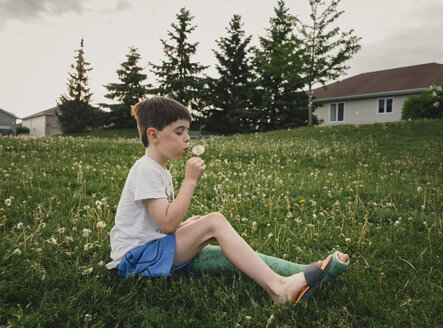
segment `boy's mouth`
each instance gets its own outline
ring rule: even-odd
[[[187,147],[184,149],[184,150],[186,154],[189,150],[189,147]]]

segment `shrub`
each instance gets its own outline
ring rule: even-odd
[[[418,95],[412,95],[408,97],[403,105],[402,112],[402,119],[416,119],[425,118],[429,119],[434,118],[443,118],[443,82],[439,87],[432,86],[422,93]]]
[[[30,133],[30,129],[27,127],[22,126],[18,126],[17,129],[17,135],[22,134],[28,134]]]

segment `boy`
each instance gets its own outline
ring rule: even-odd
[[[120,276],[126,277],[136,274],[152,277],[171,275],[174,270],[190,268],[196,255],[214,239],[218,242],[222,251],[229,261],[265,289],[275,302],[290,301],[294,303],[301,299],[307,299],[324,278],[336,261],[330,256],[324,261],[319,261],[303,268],[303,272],[284,277],[273,271],[251,248],[239,235],[221,213],[211,213],[205,216],[197,216],[184,221],[193,193],[206,167],[204,161],[197,156],[187,160],[185,176],[179,192],[175,200],[171,176],[166,169],[167,160],[179,160],[188,152],[190,139],[188,132],[191,121],[191,117],[187,108],[174,100],[163,97],[155,97],[141,102],[132,107],[132,115],[136,118],[141,140],[146,150],[145,156],[135,162],[128,175],[116,213],[115,224],[110,234],[113,261],[107,265],[108,269],[117,268]],[[341,254],[341,260],[347,263],[347,255]]]

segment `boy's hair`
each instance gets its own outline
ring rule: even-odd
[[[166,126],[180,119],[184,119],[191,123],[192,119],[188,109],[183,105],[176,101],[170,98],[157,96],[143,100],[132,107],[131,114],[136,120],[140,138],[145,148],[147,148],[149,144],[146,131],[147,132],[148,128],[155,128],[161,131]]]

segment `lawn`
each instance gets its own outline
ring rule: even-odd
[[[65,137],[29,138],[0,137],[0,326],[23,327],[359,327],[441,327],[443,302],[442,274],[443,162],[443,120],[427,120],[385,124],[308,128],[194,141],[205,146],[206,173],[197,188],[189,210],[189,216],[216,211],[223,213],[255,250],[299,263],[311,263],[336,250],[351,254],[351,263],[347,271],[334,282],[316,291],[308,303],[294,307],[289,304],[275,305],[263,290],[241,273],[194,276],[176,276],[152,280],[141,278],[122,280],[103,266],[110,261],[109,234],[126,176],[134,161],[145,154],[142,145],[130,132]],[[169,167],[177,193],[184,175],[184,166],[185,160],[170,163]]]

